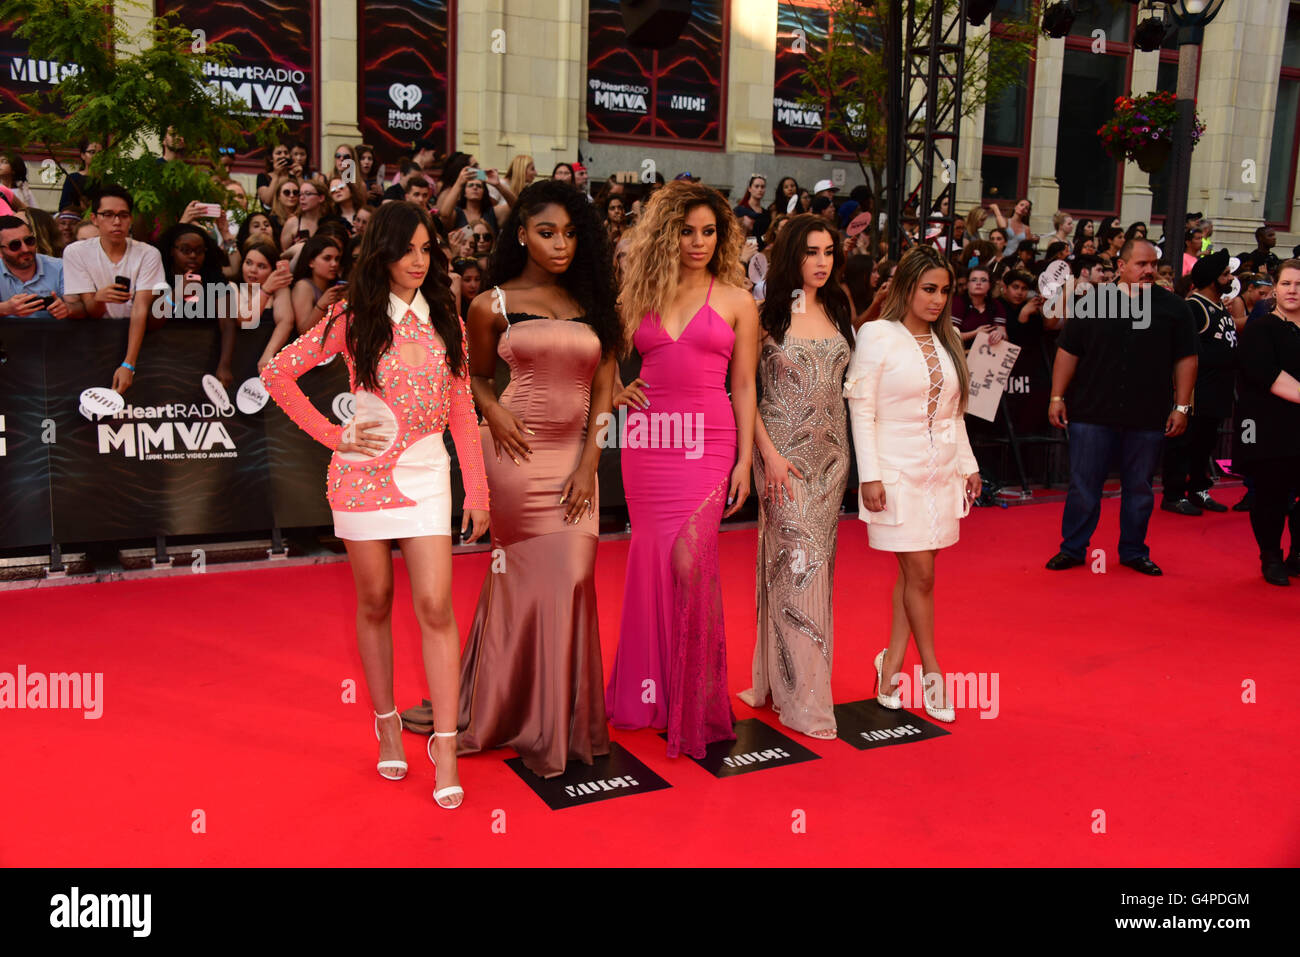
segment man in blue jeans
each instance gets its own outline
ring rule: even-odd
[[[1089,542],[1098,522],[1103,487],[1112,457],[1118,452],[1121,469],[1121,499],[1119,557],[1122,564],[1149,576],[1163,574],[1150,557],[1145,537],[1154,502],[1152,478],[1160,461],[1163,438],[1185,432],[1197,373],[1196,327],[1185,301],[1154,284],[1159,254],[1154,245],[1142,239],[1126,240],[1118,258],[1117,286],[1091,288],[1088,314],[1076,304],[1060,339],[1053,372],[1049,419],[1057,428],[1068,428],[1071,478],[1063,515],[1061,549],[1045,566],[1052,571],[1084,565]],[[1171,383],[1175,402],[1170,410]]]

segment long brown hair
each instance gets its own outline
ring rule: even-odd
[[[810,235],[823,232],[830,236],[833,248],[833,265],[827,281],[816,294],[828,316],[849,343],[853,343],[852,316],[848,298],[839,280],[845,262],[838,231],[823,218],[812,214],[801,214],[791,218],[773,246],[766,281],[766,295],[760,314],[761,325],[777,344],[782,344],[791,324],[792,301],[796,291],[803,288],[803,267]]]
[[[676,296],[680,273],[680,234],[689,211],[699,206],[707,206],[715,216],[717,235],[715,251],[706,268],[722,283],[742,288],[744,275],[740,262],[741,232],[729,203],[718,191],[703,185],[683,180],[674,180],[655,190],[643,207],[637,222],[630,232],[629,244],[622,268],[623,289],[620,306],[624,323],[625,351],[630,351],[632,338],[644,315],[661,316]]]
[[[951,309],[956,283],[953,266],[936,248],[926,245],[917,245],[904,254],[892,279],[881,311],[880,320],[902,322],[910,312],[912,299],[921,278],[928,271],[938,268],[945,271],[949,286],[949,293],[942,313],[932,324],[935,333],[949,355],[957,372],[959,392],[959,409],[964,414],[969,394],[970,377],[960,336],[951,319]]]

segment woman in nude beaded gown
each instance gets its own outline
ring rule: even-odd
[[[767,297],[759,314],[763,330],[759,362],[761,393],[755,439],[754,486],[760,497],[759,540],[756,568],[757,636],[753,662],[753,686],[739,696],[752,707],[762,707],[769,698],[783,725],[816,738],[834,738],[836,729],[831,692],[833,637],[832,593],[837,526],[848,474],[847,414],[841,390],[852,347],[852,305],[836,279],[843,261],[837,232],[821,218],[806,213],[790,220],[775,244],[767,277]]]

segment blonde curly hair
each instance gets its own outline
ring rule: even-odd
[[[622,269],[622,291],[619,303],[625,330],[624,354],[631,351],[632,338],[642,319],[648,315],[661,316],[675,298],[680,275],[680,234],[689,210],[706,205],[714,214],[717,227],[717,244],[706,268],[722,283],[744,289],[744,273],[739,259],[743,235],[728,202],[718,191],[704,185],[683,180],[674,180],[657,189],[645,204],[635,225],[624,237],[627,247]]]

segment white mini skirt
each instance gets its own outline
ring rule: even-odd
[[[402,452],[392,469],[393,485],[401,495],[415,502],[411,505],[364,511],[332,511],[335,533],[340,539],[353,541],[384,540],[451,534],[451,505],[450,462],[442,431],[423,436]],[[355,421],[385,421],[395,433],[396,418],[383,400],[358,389]],[[340,456],[350,461],[363,461],[370,458],[357,452]]]

